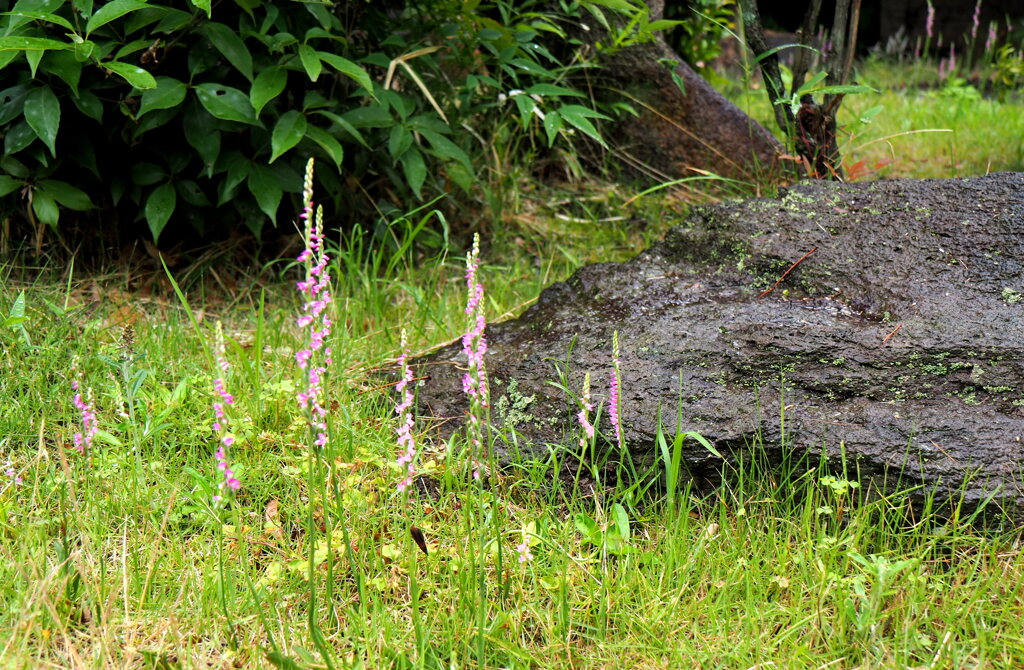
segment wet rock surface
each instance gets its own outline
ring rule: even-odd
[[[659,409],[667,433],[675,432],[677,408],[681,407],[682,429],[699,431],[730,461],[761,448],[773,462],[782,459],[782,430],[789,455],[824,453],[832,466],[882,490],[921,485],[916,500],[932,489],[974,505],[990,496],[1016,519],[1024,516],[1024,174],[998,174],[976,179],[886,181],[858,184],[814,183],[791,188],[778,197],[698,208],[659,243],[628,262],[595,264],[548,288],[521,317],[488,327],[492,425],[519,433],[519,449],[546,451],[546,444],[572,445],[578,440],[577,401],[549,382],[563,382],[578,395],[585,371],[592,373],[594,402],[607,404],[613,330],[619,332],[622,374],[621,417],[628,446],[638,461],[653,462]],[[420,412],[438,418],[442,435],[459,426],[467,408],[460,386],[466,360],[456,343],[416,362],[428,379],[419,391]],[[723,464],[690,439],[683,458],[694,477],[714,480]],[[599,430],[611,436],[606,410]]]

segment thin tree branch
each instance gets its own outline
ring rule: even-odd
[[[820,11],[822,0],[811,0],[802,25],[797,34],[799,43],[808,47],[812,46],[813,39]],[[799,48],[794,56],[793,77],[790,94],[794,93],[803,85],[810,62],[810,48]]]
[[[785,89],[782,80],[777,53],[772,53],[762,59],[759,63],[766,89],[775,114],[777,124],[784,133],[791,135],[794,123],[794,119],[792,111],[784,99],[785,95]],[[756,56],[766,53],[769,49],[765,38],[756,0],[740,0],[743,25],[747,43]]]

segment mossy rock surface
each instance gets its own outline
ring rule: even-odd
[[[684,430],[697,430],[733,459],[761,438],[770,458],[781,459],[780,407],[784,404],[787,449],[825,453],[838,465],[843,453],[851,475],[886,488],[923,484],[919,496],[934,488],[975,503],[992,495],[1016,518],[1024,511],[1024,301],[1024,174],[1008,173],[970,179],[881,181],[868,184],[808,183],[785,191],[778,198],[719,204],[697,210],[661,242],[627,262],[595,264],[548,288],[522,317],[488,327],[493,404],[512,382],[520,399],[514,417],[520,448],[546,450],[545,443],[576,444],[576,401],[548,382],[560,381],[557,367],[568,367],[567,386],[579,394],[584,373],[591,372],[595,402],[607,401],[613,331],[620,333],[622,374],[621,413],[628,445],[639,461],[653,461],[659,408],[666,431],[674,431],[680,402]],[[449,433],[467,410],[460,383],[466,361],[454,344],[419,362],[429,379],[419,393],[424,413],[455,420],[442,423]],[[685,458],[693,476],[714,480],[722,464],[691,440]],[[611,435],[605,410],[602,432]]]

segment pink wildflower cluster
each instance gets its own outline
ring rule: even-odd
[[[223,376],[213,380],[213,385],[217,395],[212,404],[215,418],[212,427],[219,435],[219,447],[215,454],[218,462],[217,468],[222,474],[223,478],[218,485],[218,493],[212,497],[216,506],[223,502],[222,494],[226,488],[235,493],[240,487],[240,482],[230,468],[227,449],[233,445],[235,438],[233,434],[228,431],[228,418],[225,412],[225,406],[234,404],[234,396],[227,392],[223,377],[227,375],[230,367],[225,357],[225,349],[222,329],[220,323],[217,323],[217,364]]]
[[[985,45],[985,53],[991,53],[992,49],[994,48],[997,37],[997,31],[995,22],[990,22],[989,27],[988,33]]]
[[[584,376],[583,393],[581,403],[582,406],[577,416],[580,425],[583,430],[583,434],[580,438],[579,442],[580,446],[585,448],[589,441],[593,440],[595,433],[595,429],[589,419],[590,414],[593,410],[590,393],[590,373],[588,372]]]
[[[977,0],[972,19],[972,25],[971,36],[972,44],[976,38],[980,26],[980,22],[981,0]]]
[[[307,164],[303,194],[304,209],[301,215],[304,225],[305,247],[297,260],[306,266],[306,280],[297,283],[297,288],[303,293],[305,300],[297,325],[308,330],[309,346],[297,352],[295,357],[300,369],[306,371],[307,381],[305,389],[298,394],[298,402],[301,409],[309,411],[311,427],[317,431],[316,445],[323,448],[328,440],[326,419],[327,411],[323,404],[323,379],[331,360],[331,348],[326,343],[331,331],[331,324],[326,307],[331,303],[330,282],[331,278],[328,269],[329,257],[325,254],[322,220],[322,209],[318,209],[314,223],[312,198],[313,170],[314,162],[311,158]]]
[[[17,485],[23,484],[23,478],[17,474],[17,472],[13,466],[13,462],[9,459],[4,462],[4,471],[7,478]]]
[[[402,352],[399,358],[399,364],[402,371],[402,378],[396,386],[396,390],[402,394],[402,401],[396,405],[395,410],[403,422],[397,430],[399,448],[405,450],[397,459],[398,466],[406,468],[406,476],[397,486],[399,492],[403,492],[412,484],[415,471],[413,462],[415,457],[415,440],[412,433],[414,426],[414,420],[412,412],[414,397],[410,385],[413,380],[412,370],[407,361],[409,352],[406,346],[406,333],[403,328],[401,335],[401,344]]]
[[[73,434],[73,445],[82,454],[92,446],[93,439],[98,431],[98,424],[96,415],[91,402],[87,402],[83,397],[78,378],[72,380],[71,387],[74,392],[73,399],[73,404],[80,414],[82,425],[82,431]]]
[[[927,4],[926,29],[926,35],[929,40],[934,36],[934,32],[935,9],[931,1],[929,0]]]
[[[619,397],[620,373],[620,364],[619,360],[620,354],[618,336],[617,330],[613,334],[613,367],[611,372],[609,397],[609,416],[619,444],[622,444],[622,432],[619,413],[620,402]]]
[[[523,540],[516,548],[519,555],[518,560],[521,563],[525,563],[534,558],[533,554],[530,551],[526,532],[524,530],[523,535]]]
[[[479,235],[475,235],[473,247],[467,258],[466,278],[468,295],[465,312],[469,319],[469,328],[462,338],[463,350],[468,360],[468,370],[463,379],[463,389],[469,399],[469,425],[472,444],[477,455],[481,453],[483,442],[483,414],[489,405],[488,386],[484,359],[487,349],[485,333],[486,323],[484,304],[484,288],[477,278],[479,250]],[[480,479],[480,464],[474,460],[474,478]]]

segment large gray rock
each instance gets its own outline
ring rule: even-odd
[[[488,327],[493,424],[519,432],[522,449],[543,449],[544,443],[573,444],[578,438],[575,402],[549,382],[560,379],[553,361],[569,361],[568,383],[578,394],[585,370],[592,372],[595,400],[607,400],[613,330],[621,341],[622,419],[629,447],[639,461],[652,462],[659,407],[667,431],[674,431],[682,375],[682,429],[699,431],[731,460],[762,440],[769,459],[781,459],[780,392],[784,390],[786,447],[797,454],[824,452],[837,469],[844,454],[851,477],[886,488],[922,484],[917,499],[933,488],[973,505],[991,494],[1016,518],[1024,508],[1021,477],[1024,452],[1024,174],[999,174],[975,179],[886,181],[860,184],[812,183],[793,188],[778,197],[702,207],[650,249],[628,262],[591,265],[549,288],[520,318]],[[450,432],[466,413],[460,382],[466,360],[454,344],[418,362],[429,379],[420,391],[421,410],[443,420],[441,430]],[[691,439],[685,459],[693,475],[714,479],[722,464]],[[762,296],[800,258],[804,258],[772,292]],[[606,412],[601,431],[611,435]]]

